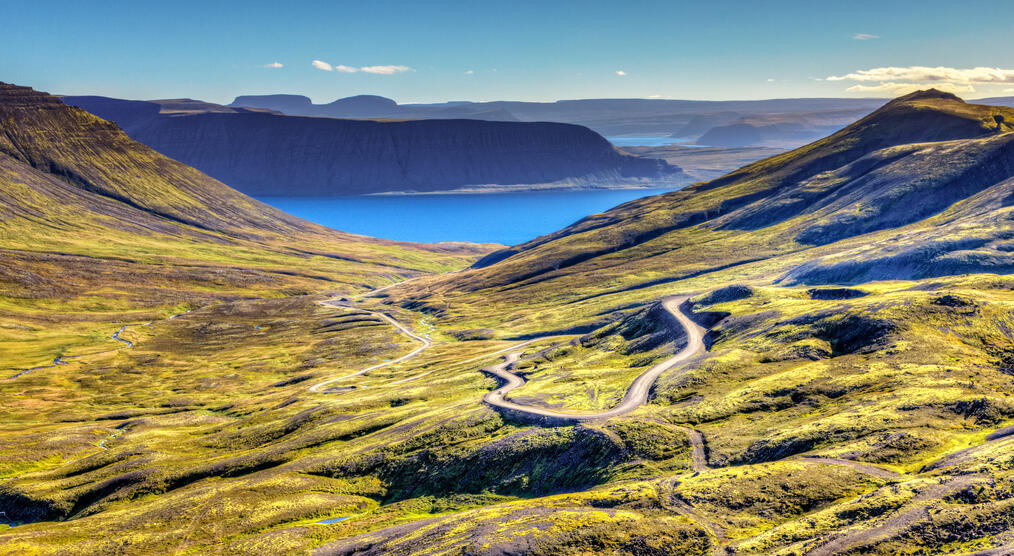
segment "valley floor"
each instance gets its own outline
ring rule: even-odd
[[[746,318],[753,311],[822,315],[833,307],[845,315],[906,299],[897,309],[949,334],[991,333],[964,320],[971,310],[997,327],[1009,291],[982,282],[947,286],[981,300],[972,306],[933,296],[937,284],[906,283],[877,285],[860,301],[808,301],[805,289],[755,287],[747,298],[722,302],[695,297],[698,319],[722,311],[733,314],[711,331],[710,350],[659,380],[652,403],[624,417],[547,427],[499,414],[481,401],[497,384],[478,370],[516,352],[526,360],[525,375],[533,384],[560,364],[603,368],[624,360],[620,334],[608,334],[597,344],[588,336],[483,339],[487,332],[446,329],[440,319],[385,303],[387,292],[331,306],[314,296],[216,303],[171,318],[135,321],[119,334],[132,348],[106,334],[85,357],[5,381],[3,510],[20,525],[0,534],[6,553],[253,552],[385,553],[570,552],[795,554],[892,553],[920,546],[959,555],[1011,543],[1008,501],[1014,479],[1005,463],[1014,445],[1006,409],[983,388],[1010,388],[982,377],[972,385],[982,397],[943,393],[962,386],[960,375],[945,383],[947,362],[901,363],[923,351],[916,344],[878,343],[847,353],[819,356],[820,341]],[[783,404],[786,384],[810,397],[840,381],[849,390],[884,390],[880,404],[824,408],[842,393]],[[537,406],[581,387],[580,374],[527,393],[527,383],[509,396]],[[877,362],[857,375],[847,369],[855,355],[871,348],[908,376],[905,393],[891,391],[894,372]],[[639,371],[630,365],[626,378],[599,385],[615,403]],[[675,338],[651,349],[653,360],[671,353],[681,340]],[[747,345],[765,361],[741,367]],[[966,406],[933,399],[971,398]],[[651,326],[643,310],[628,317]],[[958,430],[948,412],[963,414]]]
[[[513,248],[468,244],[408,244],[337,233],[271,209],[128,139],[118,128],[30,89],[0,85],[0,208],[0,367],[0,519],[0,554],[517,554],[1002,554],[1014,552],[1014,177],[1014,112],[969,104],[939,90],[908,94],[826,139],[676,192],[635,200]]]

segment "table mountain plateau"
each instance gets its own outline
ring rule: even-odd
[[[165,105],[91,97],[63,97],[64,102],[78,106],[119,124],[131,137],[163,153],[195,167],[250,195],[331,196],[392,192],[427,192],[469,188],[524,188],[534,186],[574,188],[593,187],[660,187],[684,185],[690,181],[679,169],[661,161],[636,157],[615,150],[607,141],[587,128],[574,125],[540,122],[529,123],[470,120],[379,121],[283,116],[232,107],[234,113],[210,112],[167,112]]]
[[[436,119],[459,118],[510,121],[553,121],[586,126],[605,136],[669,136],[682,139],[697,138],[696,143],[717,146],[746,146],[795,147],[827,135],[854,121],[882,104],[881,99],[839,99],[829,98],[775,99],[751,101],[699,101],[656,99],[588,99],[547,102],[494,101],[486,102],[454,102],[427,104],[398,104],[393,100],[373,95],[362,95],[340,99],[326,104],[314,104],[306,96],[279,94],[275,95],[247,95],[237,97],[230,106],[276,110],[287,114],[347,118],[413,118]]]

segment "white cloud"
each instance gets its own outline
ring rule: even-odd
[[[404,72],[414,71],[412,68],[400,65],[379,65],[375,66],[366,66],[359,68],[359,70],[366,73],[388,75]]]
[[[473,70],[470,69],[465,72],[466,75],[473,75],[475,73],[474,70]]]
[[[618,70],[614,73],[619,76],[625,76],[628,74],[624,71],[622,70]]]
[[[311,64],[315,68],[325,71],[337,71],[343,73],[354,73],[361,72],[374,74],[389,75],[403,72],[414,71],[413,69],[407,66],[397,65],[384,65],[357,67],[342,65],[341,64],[333,66],[320,60],[313,60]],[[281,67],[280,63],[277,67]]]
[[[856,33],[851,37],[855,40],[859,40],[863,41],[868,40],[878,39],[881,37],[873,34],[861,33]]]
[[[769,78],[768,77],[767,82],[772,83],[776,81],[777,80],[773,78]]]
[[[830,81],[858,81],[862,82],[875,81],[885,82],[899,80],[914,82],[932,83],[937,82],[966,83],[1014,83],[1014,69],[979,67],[964,69],[940,66],[934,67],[916,66],[906,67],[883,67],[861,70],[843,75],[826,77]]]
[[[657,99],[662,98],[662,95],[658,94],[654,94],[647,97],[650,99]]]
[[[847,92],[860,93],[883,93],[892,96],[896,96],[906,94],[927,88],[926,84],[914,83],[907,83],[886,82],[873,85],[865,85],[857,84],[846,89]],[[940,90],[957,94],[962,94],[975,92],[974,86],[967,84],[940,83],[936,83],[932,86]]]
[[[262,67],[267,68],[281,68],[285,66],[281,63],[276,61],[265,65]]]
[[[320,60],[314,60],[310,63],[314,68],[325,71],[334,71],[331,65],[327,63]]]
[[[1007,88],[1002,91],[1005,93],[1014,93],[1014,88]]]

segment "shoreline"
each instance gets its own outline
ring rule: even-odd
[[[444,190],[426,191],[393,191],[359,194],[298,196],[292,195],[272,195],[258,194],[250,195],[255,199],[286,198],[322,199],[382,197],[423,196],[463,195],[487,195],[521,193],[599,192],[606,191],[655,191],[659,190],[678,191],[687,185],[670,186],[653,184],[651,185],[632,185],[613,187],[581,186],[563,186],[543,187],[521,186],[516,188],[508,186],[474,187]]]

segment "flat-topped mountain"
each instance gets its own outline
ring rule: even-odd
[[[685,184],[690,180],[677,168],[661,161],[631,156],[618,151],[601,136],[582,126],[544,122],[532,123],[459,120],[380,121],[280,116],[239,108],[233,113],[218,111],[167,113],[165,106],[110,99],[67,97],[63,100],[119,124],[130,136],[173,158],[193,166],[249,194],[327,196],[390,192],[427,192],[462,188],[546,185],[562,187],[672,186]],[[360,98],[348,102],[372,104],[376,99]]]
[[[315,105],[307,96],[286,94],[274,95],[246,95],[237,97],[229,106],[244,108],[257,108],[275,110],[292,115],[312,115],[349,118],[376,118],[391,117],[397,115],[398,105],[394,100],[376,95],[360,95],[339,99],[324,105]]]
[[[304,95],[245,95],[236,98],[229,106],[277,110],[285,114],[345,118],[375,118],[470,119],[512,121],[550,121],[582,125],[606,136],[667,136],[706,145],[721,146],[759,145],[792,148],[825,136],[856,120],[883,103],[881,99],[843,99],[825,98],[775,99],[748,101],[702,101],[655,99],[584,99],[549,102],[500,101],[478,102],[465,101],[424,104],[397,104],[394,100],[372,95],[350,97],[323,104],[314,104]],[[714,128],[715,134],[707,135]]]

